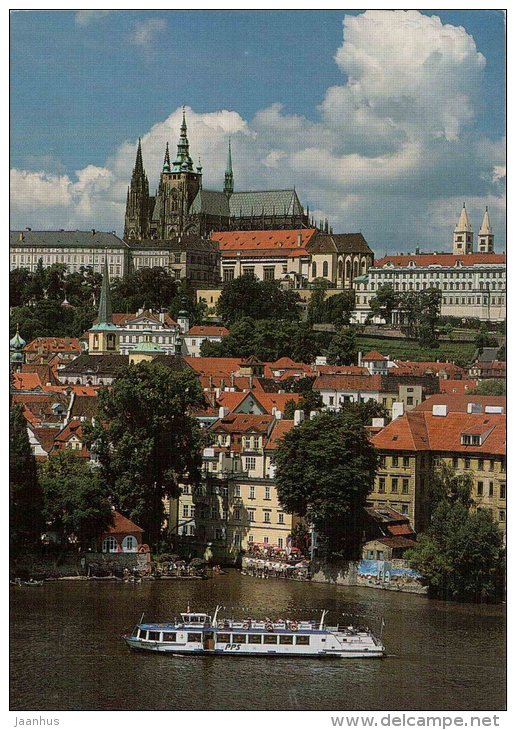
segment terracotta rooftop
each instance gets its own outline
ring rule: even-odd
[[[507,400],[506,396],[493,396],[466,394],[453,394],[447,393],[445,394],[436,394],[431,396],[418,405],[414,410],[417,411],[425,411],[432,412],[433,405],[447,405],[449,412],[468,413],[468,404],[478,404],[484,413],[487,406],[503,407],[505,413],[506,410]],[[462,382],[460,381],[445,381],[448,382]]]
[[[374,267],[382,267],[390,264],[400,267],[405,267],[409,265],[409,262],[414,262],[416,266],[425,267],[432,265],[438,265],[446,267],[455,266],[459,260],[465,266],[479,264],[506,264],[506,254],[472,254],[458,255],[450,253],[445,253],[429,254],[425,253],[411,255],[407,254],[386,256],[379,259],[374,262]]]
[[[465,394],[472,390],[477,386],[478,382],[477,380],[469,379],[464,379],[458,380],[441,378],[439,381],[439,389],[441,393],[448,394]]]
[[[276,422],[271,432],[267,442],[265,448],[269,450],[274,450],[278,448],[279,442],[294,426],[294,420],[283,419]]]
[[[388,359],[383,355],[377,351],[373,350],[371,351],[370,351],[362,357],[362,361],[370,361],[375,362],[384,361]]]
[[[187,334],[189,336],[214,336],[225,337],[229,335],[229,330],[222,326],[201,326],[197,325],[190,328]]]
[[[272,423],[276,420],[273,416],[267,414],[263,415],[241,414],[237,414],[233,413],[228,415],[223,418],[219,418],[210,428],[211,431],[224,431],[228,433],[261,432],[267,432]]]
[[[333,375],[319,375],[316,379],[313,385],[313,390],[358,391],[380,391],[382,382],[380,375],[344,375],[337,374]]]
[[[130,533],[134,533],[138,532],[143,534],[144,530],[128,518],[114,510],[113,515],[114,524],[107,528],[106,533],[115,534]]]
[[[289,257],[307,256],[306,246],[317,231],[314,229],[298,229],[300,230],[240,231],[218,232],[212,233],[211,238],[219,243],[221,253],[223,258],[232,257],[238,252],[254,256],[270,256],[283,254]],[[301,246],[298,245],[299,236],[301,236]]]
[[[64,337],[38,337],[27,344],[23,349],[27,352],[33,353],[44,352],[63,352],[80,354],[81,350],[79,340],[76,338]]]

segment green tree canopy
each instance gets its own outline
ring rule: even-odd
[[[494,336],[489,334],[486,324],[482,323],[474,340],[477,349],[479,354],[482,354],[484,348],[489,347],[498,347],[498,339]]]
[[[327,352],[328,362],[331,364],[345,365],[356,364],[358,349],[355,328],[351,327],[346,328],[342,327],[336,332],[331,341]]]
[[[108,489],[99,472],[91,469],[87,462],[69,450],[53,452],[40,468],[40,477],[44,498],[44,515],[46,520],[61,537],[63,546],[67,544],[73,534],[82,547],[88,547],[112,522],[112,512]]]
[[[95,427],[89,430],[88,441],[94,448],[100,461],[102,477],[110,487],[115,507],[145,528],[148,542],[157,549],[164,520],[164,498],[175,498],[178,493],[178,482],[183,479],[195,484],[199,480],[203,440],[199,425],[189,413],[190,407],[202,404],[202,392],[195,374],[188,370],[174,371],[162,364],[145,362],[122,369],[110,388],[99,393],[99,412]]]
[[[123,278],[114,279],[111,283],[113,311],[124,312],[135,312],[142,307],[151,308],[155,310],[162,308],[168,309],[176,293],[177,283],[163,267],[144,268],[126,274]]]
[[[400,298],[399,295],[390,284],[384,284],[379,287],[374,297],[372,297],[369,303],[370,309],[370,313],[368,317],[369,322],[375,317],[385,320],[386,324],[391,324],[393,311],[398,307]]]
[[[442,295],[441,290],[437,288],[429,288],[421,291],[410,291],[404,292],[399,296],[398,308],[402,317],[401,329],[407,336],[417,339],[421,347],[439,348],[438,335],[438,325],[440,318],[440,314]]]
[[[286,511],[305,517],[326,540],[330,552],[340,551],[347,556],[356,556],[359,551],[364,507],[373,483],[377,465],[377,456],[362,422],[354,414],[346,413],[323,413],[312,420],[306,420],[286,434],[275,455],[277,492],[279,500]]]
[[[427,531],[419,535],[415,547],[405,553],[405,558],[410,561],[411,566],[423,575],[428,583],[431,595],[444,599],[453,600],[482,601],[494,599],[503,581],[504,569],[504,554],[501,535],[488,510],[471,511],[459,501],[452,503],[445,500],[440,502],[433,512],[431,524]]]
[[[474,388],[470,392],[471,394],[476,395],[506,396],[506,380],[501,378],[499,379],[488,379],[481,382]]]
[[[259,281],[255,275],[246,274],[225,284],[223,288],[217,304],[217,313],[226,324],[232,323],[244,317],[248,317],[258,320],[269,319],[298,320],[300,315],[298,304],[300,300],[298,293],[293,290],[283,290],[278,281]]]
[[[10,523],[10,543],[11,549],[14,553],[21,549],[38,546],[43,525],[42,510],[43,506],[41,489],[38,479],[35,459],[31,450],[27,429],[27,422],[23,414],[23,406],[15,405],[10,410],[9,435],[9,489]]]

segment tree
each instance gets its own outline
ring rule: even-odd
[[[299,410],[303,411],[305,418],[309,417],[311,412],[321,410],[323,406],[323,402],[321,394],[317,391],[311,390],[303,393],[297,404],[294,400],[290,400],[286,403],[283,417],[286,419],[293,419],[295,410]]]
[[[27,429],[27,423],[21,405],[15,405],[10,409],[9,438],[9,479],[10,545],[13,553],[25,548],[38,546],[43,525],[42,510],[42,494],[37,475],[36,462],[31,450]]]
[[[142,307],[151,308],[156,310],[169,307],[176,293],[177,283],[173,277],[162,267],[155,267],[151,268],[143,267],[127,274],[122,278],[114,279],[111,285],[112,293],[113,311],[128,312],[135,312]]]
[[[356,332],[353,327],[346,328],[342,327],[335,334],[332,339],[327,354],[329,364],[345,365],[356,364],[358,347],[357,349]]]
[[[390,284],[386,284],[379,287],[375,296],[371,298],[369,305],[371,310],[367,320],[371,321],[375,317],[385,320],[386,324],[391,324],[393,311],[399,306],[399,295]]]
[[[453,600],[484,601],[494,598],[498,588],[503,581],[504,567],[504,555],[501,535],[496,524],[487,510],[472,512],[459,501],[452,503],[443,499],[433,511],[431,524],[427,531],[419,535],[415,547],[405,553],[405,558],[410,561],[411,566],[424,576],[429,586],[430,594],[443,599]]]
[[[442,295],[440,290],[436,288],[429,288],[421,291],[408,291],[400,295],[398,305],[402,318],[401,330],[408,336],[417,339],[421,347],[439,347],[437,326],[439,321]]]
[[[324,305],[326,297],[326,293],[329,284],[327,280],[319,277],[314,280],[311,285],[311,293],[309,302],[307,308],[307,321],[309,324],[320,323],[324,320]]]
[[[473,479],[471,473],[461,474],[456,472],[454,468],[449,464],[442,462],[439,467],[435,468],[428,485],[430,514],[435,507],[443,501],[447,501],[451,504],[459,503],[465,507],[471,507],[474,503],[472,499]]]
[[[102,477],[109,486],[116,508],[138,523],[145,529],[149,543],[157,549],[164,520],[164,498],[174,499],[178,494],[178,482],[183,479],[195,484],[199,480],[203,440],[198,422],[188,412],[190,408],[203,403],[202,392],[194,373],[188,370],[174,371],[164,364],[146,362],[122,368],[109,390],[99,392],[99,411],[96,425],[88,430],[87,439],[98,455]]]
[[[246,274],[225,284],[217,303],[217,313],[226,324],[231,324],[244,317],[249,317],[256,320],[267,319],[298,320],[300,314],[298,303],[300,301],[299,294],[293,290],[282,290],[279,281],[259,281],[255,275]]]
[[[474,340],[479,355],[482,354],[485,347],[498,347],[498,342],[497,338],[489,334],[485,323],[482,323],[478,332]]]
[[[506,383],[505,379],[488,379],[481,382],[474,388],[470,392],[470,394],[475,395],[506,396]]]
[[[355,414],[366,427],[371,426],[373,418],[382,418],[386,420],[386,423],[389,419],[389,414],[387,410],[383,405],[372,399],[366,401],[355,402],[345,401],[340,407],[340,412],[347,412]]]
[[[377,465],[377,455],[370,442],[366,428],[353,413],[323,413],[312,420],[305,420],[301,425],[290,430],[281,441],[275,457],[278,498],[285,511],[304,517],[327,540],[329,552],[341,551],[346,556],[356,556],[359,551],[364,507],[373,483]]]
[[[75,539],[82,548],[90,547],[92,541],[99,537],[112,522],[111,504],[107,487],[97,470],[92,470],[84,459],[69,450],[53,452],[40,468],[40,477],[44,498],[44,517],[60,535],[62,545],[67,546],[71,539]]]

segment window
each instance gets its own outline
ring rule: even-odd
[[[403,459],[403,467],[405,467],[406,468],[410,466],[410,458],[406,456],[404,456]]]
[[[163,641],[166,642],[176,642],[176,633],[168,632],[164,632],[163,635]]]
[[[398,478],[392,478],[391,483],[391,492],[393,493],[397,493],[398,489]]]
[[[326,261],[323,262],[322,275],[324,277],[328,277],[328,262]]]
[[[381,455],[379,459],[379,467],[385,469],[386,467],[386,457],[385,455]]]
[[[241,511],[239,508],[235,508],[234,511],[233,516],[235,521],[240,521],[241,517]]]
[[[469,469],[470,467],[470,458],[466,457],[464,460],[464,467],[465,469]]]
[[[183,505],[183,518],[187,518],[189,515],[189,510],[188,505]]]
[[[402,482],[402,493],[404,494],[408,494],[409,492],[409,479],[403,479]]]
[[[254,276],[254,266],[249,266],[245,267],[244,265],[243,270],[243,275],[246,276]]]
[[[506,499],[506,483],[502,482],[500,484],[500,499]]]
[[[275,278],[275,271],[274,267],[264,267],[263,271],[264,273],[264,281],[273,281]]]
[[[234,488],[234,496],[236,497],[240,497],[241,495],[241,489],[239,485],[235,485]]]
[[[226,282],[234,280],[234,269],[230,269],[226,268],[223,271],[223,278],[224,282]]]
[[[328,401],[329,399],[329,405],[332,406],[334,405],[334,396],[329,396]]]
[[[271,521],[271,516],[270,511],[266,510],[264,510],[264,522],[266,523],[270,523]]]
[[[379,493],[385,493],[385,479],[384,477],[380,477],[379,480],[379,490],[378,488]]]
[[[122,548],[123,552],[137,552],[137,542],[135,536],[127,535],[123,540],[122,544]]]
[[[202,634],[200,633],[187,633],[187,641],[190,642],[201,642],[202,640]]]
[[[248,643],[251,644],[261,644],[262,642],[262,635],[260,634],[252,634],[248,635]]]
[[[401,514],[406,515],[408,515],[408,505],[406,504],[402,504],[401,507]]]
[[[495,462],[492,458],[489,463],[489,471],[494,472]]]
[[[254,470],[256,467],[256,457],[245,457],[245,470],[247,471]]]
[[[230,634],[228,633],[217,633],[217,642],[224,643],[230,643]]]
[[[248,518],[249,522],[254,522],[255,520],[255,509],[249,509],[248,512]]]
[[[412,406],[414,400],[412,396],[408,396],[410,397],[407,397],[407,406]]]
[[[268,536],[264,536],[263,541],[264,544],[268,544],[269,542],[269,538]]]
[[[263,643],[265,644],[272,645],[276,645],[278,642],[278,637],[277,635],[265,634],[263,637]]]
[[[247,635],[245,634],[233,634],[232,637],[232,642],[241,644],[244,643],[245,645],[246,641]]]
[[[264,498],[265,500],[269,500],[271,499],[270,490],[270,486],[265,486],[265,493]]]
[[[397,467],[398,465],[398,456],[392,456],[392,465],[393,467]]]
[[[278,515],[278,523],[280,524],[284,524],[284,514],[283,512],[279,512]]]
[[[493,497],[494,495],[494,484],[493,482],[489,482],[489,497]]]
[[[143,640],[146,640],[147,638],[147,631],[145,630],[140,629],[139,632],[139,638]]]
[[[479,471],[483,471],[484,469],[484,459],[478,459],[478,469]]]
[[[499,510],[499,521],[501,522],[505,522],[506,520],[506,510]]]
[[[283,548],[283,538],[279,537],[281,538],[278,538],[278,546],[279,548]]]
[[[477,496],[483,496],[483,483],[482,481],[478,481],[477,484]]]
[[[310,637],[308,636],[298,635],[295,637],[295,641],[296,645],[305,645],[303,646],[309,645],[310,641]]]
[[[241,537],[240,533],[234,533],[233,539],[233,543],[236,548],[240,548],[241,544]]]
[[[280,645],[292,645],[293,643],[293,638],[295,638],[291,635],[280,635],[279,640]]]
[[[102,552],[108,552],[110,553],[117,552],[118,544],[117,540],[111,536],[104,539],[102,545]]]
[[[249,487],[249,498],[251,499],[255,499],[255,487],[254,485]]]

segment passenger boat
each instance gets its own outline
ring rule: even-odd
[[[217,607],[213,617],[205,613],[193,613],[188,610],[169,623],[148,623],[143,621],[143,616],[131,634],[123,637],[130,649],[177,654],[250,656],[286,656],[328,658],[377,658],[385,656],[385,648],[380,637],[376,638],[370,630],[351,626],[325,626],[327,611],[323,611],[319,622],[312,621],[264,620],[245,619],[241,620],[219,618],[220,605]]]

